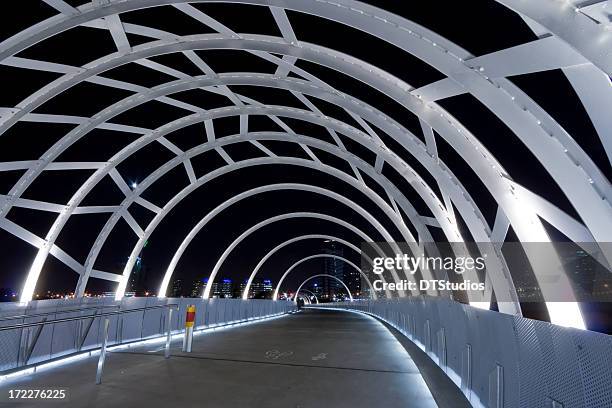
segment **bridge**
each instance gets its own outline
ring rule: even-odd
[[[612,185],[612,81],[612,7],[609,0],[497,0],[403,5],[385,1],[323,0],[39,0],[6,4],[0,42],[0,234],[0,403],[36,407],[46,399],[73,407],[119,405],[132,406],[301,407],[612,407]]]

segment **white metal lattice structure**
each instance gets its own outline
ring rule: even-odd
[[[433,240],[429,228],[440,228],[449,242],[463,242],[456,218],[462,219],[476,242],[502,242],[510,226],[522,242],[549,242],[541,218],[574,241],[612,241],[612,191],[609,180],[566,130],[506,77],[555,69],[563,70],[581,100],[599,136],[608,158],[612,157],[611,117],[605,108],[612,103],[612,31],[602,11],[605,1],[590,2],[583,8],[579,2],[497,0],[520,15],[537,35],[538,40],[477,57],[432,31],[382,9],[352,0],[228,0],[224,3],[251,4],[269,8],[282,36],[238,33],[192,6],[212,1],[151,0],[93,1],[75,8],[62,0],[43,0],[60,13],[0,42],[0,65],[61,75],[16,105],[0,109],[0,136],[19,122],[60,123],[77,125],[37,159],[0,163],[0,172],[22,170],[23,174],[7,194],[0,197],[0,227],[39,249],[25,280],[20,300],[29,302],[49,253],[80,275],[75,294],[82,295],[91,277],[116,282],[121,297],[139,251],[162,219],[193,190],[234,169],[265,163],[292,163],[334,173],[347,183],[369,191],[360,173],[371,176],[388,194],[391,205],[383,205],[383,197],[375,196],[389,218],[400,226],[402,237],[418,252]],[[436,102],[468,92],[505,123],[550,174],[581,219],[574,219],[538,194],[518,185],[476,136]],[[297,39],[285,10],[309,14],[370,33],[436,68],[446,78],[418,88],[358,58]],[[16,56],[33,45],[75,27],[109,31],[118,51],[78,67]],[[380,110],[334,87],[294,64],[300,59],[340,72],[383,92],[419,118],[426,143]],[[129,96],[89,117],[36,113],[37,108],[82,82],[130,92]],[[141,136],[105,162],[61,162],[56,158],[96,128]],[[122,14],[152,6],[173,7],[216,33],[183,36],[146,26],[122,22]],[[466,186],[450,171],[436,147],[436,137],[442,138],[466,161],[497,202],[497,218],[490,226]],[[110,213],[84,263],[79,262],[55,243],[72,215]],[[67,172],[85,169],[95,170],[67,203],[51,203],[22,197],[35,180],[47,171]],[[122,276],[95,269],[96,260],[112,229],[123,218],[139,238]],[[241,50],[278,66],[273,75],[254,72],[216,73],[195,51],[219,49]],[[131,189],[116,166],[150,143],[159,143],[176,156]],[[153,100],[186,111],[189,115],[153,130],[111,122],[115,117]],[[141,194],[171,169],[182,165],[191,184],[161,207],[143,198]],[[490,290],[516,301],[500,304],[500,311],[520,315],[517,297],[503,257],[487,260]],[[106,77],[104,73],[132,62],[177,79],[151,88]],[[47,234],[41,238],[6,217],[13,206],[59,214]],[[288,91],[302,103],[305,109],[263,104],[233,91],[234,86],[268,87]],[[126,196],[118,205],[84,206],[80,204],[97,184],[109,177]],[[229,106],[210,110],[175,99],[171,94],[196,88],[227,98]],[[204,124],[207,142],[188,151],[182,150],[165,137],[196,122]],[[373,126],[397,142],[433,177],[442,196],[438,198],[423,177],[383,143]],[[421,216],[404,193],[381,173],[389,165],[406,179],[431,211],[432,217]],[[218,152],[228,164],[224,169],[196,179],[191,159],[210,149]],[[549,303],[551,322],[578,327],[585,327],[577,305]],[[275,155],[260,142],[267,140],[290,140],[298,144],[311,159],[301,161]],[[284,119],[298,119],[326,128],[336,146],[294,132]],[[238,142],[251,143],[267,155],[262,161],[234,161],[222,147]],[[201,76],[193,76],[150,59],[157,55],[180,53],[203,72]],[[334,154],[348,163],[354,174],[339,173],[323,165],[311,147]],[[214,120],[233,116],[240,117],[240,135],[215,138]],[[260,115],[272,119],[285,133],[249,132],[249,117]],[[352,139],[376,155],[374,167],[351,154],[338,135]],[[361,128],[325,115],[312,100],[326,101],[348,113]],[[142,228],[128,210],[134,202],[156,215],[149,225]],[[181,244],[159,289],[162,296],[183,251]],[[418,234],[413,236],[401,216],[401,208]],[[130,44],[132,34],[151,40],[139,45]],[[533,254],[527,253],[537,277],[540,269]],[[558,262],[556,254],[550,253],[549,262]],[[222,256],[209,282],[224,261]]]
[[[273,293],[273,300],[277,300],[281,286],[285,279],[295,268],[304,263],[313,259],[330,258],[340,260],[352,268],[359,272],[369,286],[371,295],[373,299],[377,298],[374,288],[369,278],[361,269],[361,268],[346,258],[342,256],[331,254],[315,254],[303,258],[295,262],[283,273]],[[333,276],[328,274],[321,275],[319,274],[312,277],[313,278],[319,276]],[[352,299],[351,293],[347,286],[347,291]],[[299,291],[296,291],[296,296]],[[338,281],[339,278],[335,277]]]
[[[301,292],[305,292],[313,297],[314,297],[316,304],[320,303],[319,302],[317,297],[315,293],[313,292],[302,288]]]
[[[348,241],[335,236],[323,234],[310,234],[306,235],[303,235],[289,239],[281,243],[269,251],[258,263],[249,277],[242,296],[244,300],[248,299],[250,287],[257,274],[265,262],[277,252],[283,248],[293,243],[309,239],[322,239],[340,243],[351,249],[357,253],[361,253],[361,249]],[[372,264],[372,261],[367,254],[362,254],[363,258],[368,264]],[[386,298],[391,298],[392,296],[389,290],[385,290]],[[373,297],[376,297],[375,292]],[[382,279],[384,282],[384,277]]]
[[[346,284],[340,279],[339,278],[329,274],[316,274],[318,275],[311,276],[306,279],[301,283],[296,291],[295,296],[296,300],[299,293],[303,290],[302,288],[307,282],[313,279],[321,277],[325,277],[333,279],[340,283],[345,289],[347,291],[349,298],[351,302],[354,300],[350,291]]]

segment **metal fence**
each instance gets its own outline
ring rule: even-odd
[[[612,407],[612,336],[594,332],[562,327],[545,322],[475,308],[446,299],[423,297],[408,299],[346,302],[323,305],[327,308],[338,308],[365,312],[381,318],[394,326],[425,351],[456,384],[475,407],[502,408],[595,408]]]
[[[177,298],[125,298],[121,301],[115,301],[111,298],[84,298],[80,299],[43,300],[30,302],[26,307],[13,303],[0,304],[0,373],[35,365],[42,362],[77,353],[100,348],[104,338],[104,321],[109,319],[108,345],[116,345],[163,336],[168,332],[168,324],[172,332],[181,332],[185,325],[185,312],[188,305],[196,305],[196,326],[199,330],[204,327],[213,327],[285,313],[294,310],[295,306],[292,302],[264,300]],[[170,321],[168,317],[170,308],[174,309]]]

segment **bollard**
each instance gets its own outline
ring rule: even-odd
[[[168,320],[167,335],[164,354],[165,358],[167,359],[170,357],[171,335],[172,330],[171,326],[172,320],[173,308],[169,308],[168,313]]]
[[[102,380],[102,375],[105,361],[108,338],[109,326],[110,321],[107,317],[104,322],[103,339],[99,358],[97,367],[96,382],[97,385],[101,384]]]
[[[190,353],[192,349],[193,334],[195,319],[196,310],[195,305],[189,305],[187,309],[186,316],[185,329],[185,333],[183,343],[183,347],[182,351],[185,352]]]

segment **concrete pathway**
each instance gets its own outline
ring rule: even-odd
[[[372,407],[436,407],[435,402],[418,369],[406,351],[389,331],[377,320],[362,315],[337,311],[306,310],[296,314],[246,326],[227,329],[195,336],[192,354],[179,352],[181,344],[174,342],[171,359],[165,360],[160,345],[112,352],[108,355],[102,385],[94,385],[96,359],[89,359],[32,376],[11,384],[8,388],[69,388],[70,400],[60,405],[67,407],[255,407],[269,408]],[[16,407],[57,405],[51,402],[34,404],[21,402]],[[7,391],[6,384],[0,390],[5,395]]]

